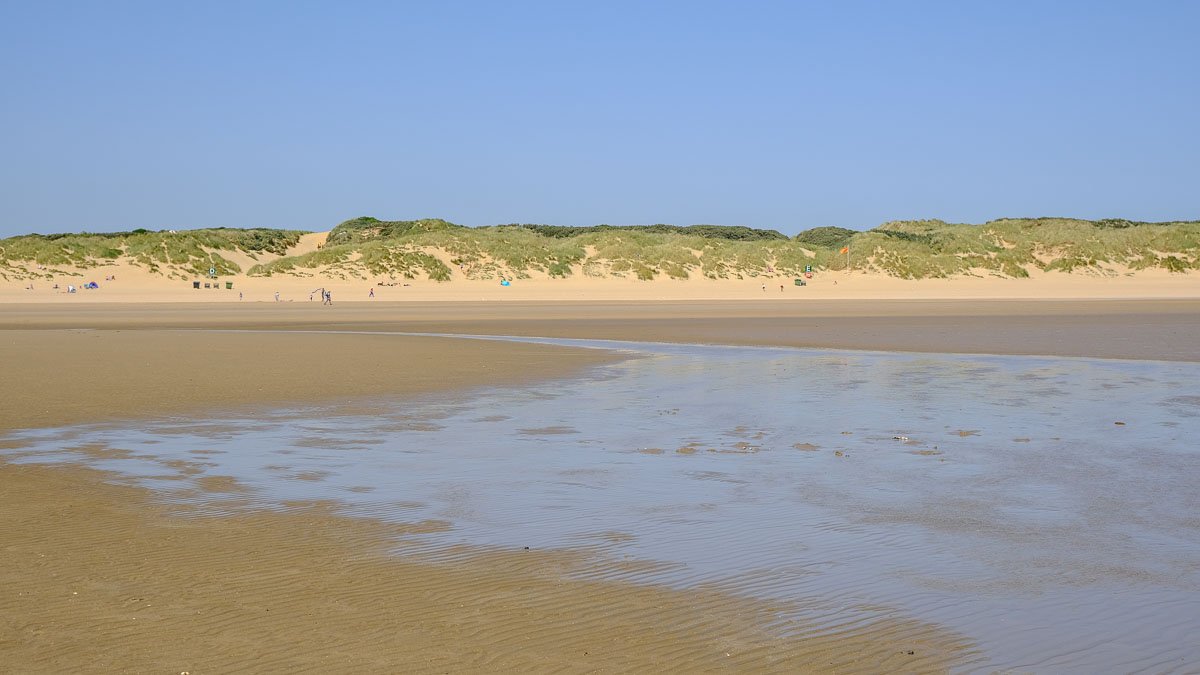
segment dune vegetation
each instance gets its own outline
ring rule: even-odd
[[[80,271],[115,263],[128,263],[174,278],[188,278],[205,275],[213,268],[219,276],[241,273],[241,266],[221,254],[238,253],[253,260],[263,256],[276,257],[285,255],[290,247],[296,246],[303,231],[256,228],[246,229],[215,228],[206,229],[154,232],[142,229],[127,232],[29,235],[0,239],[0,278],[50,278],[56,275],[78,275]]]
[[[1032,271],[1081,272],[1107,276],[1154,267],[1179,272],[1200,269],[1200,222],[1142,223],[1119,220],[1090,221],[1054,218],[996,220],[981,225],[951,224],[936,220],[890,222],[865,232],[833,227],[813,228],[790,238],[774,230],[706,225],[682,227],[668,225],[571,227],[517,224],[470,228],[439,220],[393,221],[359,218],[335,226],[322,250],[257,266],[249,273],[263,275],[325,268],[353,276],[395,276],[447,280],[457,272],[470,279],[527,278],[535,275],[687,279],[699,277],[721,279],[800,274],[810,266],[815,270],[845,270],[848,263],[855,269],[911,279],[977,275],[1028,277]]]
[[[339,223],[316,250],[294,251],[303,231],[262,229],[217,229],[97,234],[29,235],[0,240],[0,276],[19,278],[45,276],[117,262],[129,263],[174,278],[201,276],[214,267],[218,274],[281,275],[438,280],[588,276],[652,279],[734,279],[765,276],[794,276],[807,270],[858,270],[908,279],[986,276],[1022,278],[1040,270],[1110,276],[1152,269],[1181,273],[1200,270],[1200,221],[1158,223],[1050,218],[994,220],[980,225],[947,223],[937,220],[888,222],[867,232],[822,226],[789,237],[777,231],[736,226],[700,225],[685,227],[668,225],[572,227],[524,224],[466,227],[438,219],[386,221],[365,217]]]

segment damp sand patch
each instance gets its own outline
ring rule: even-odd
[[[135,481],[177,471],[171,485],[153,484],[157,493],[215,514],[235,514],[313,499],[339,502],[339,516],[447,524],[445,528],[407,534],[403,554],[457,555],[482,548],[535,553],[580,546],[599,558],[573,572],[668,589],[720,588],[735,596],[780,604],[805,599],[791,620],[827,627],[904,616],[955,627],[981,646],[971,670],[1151,668],[1163,659],[1200,659],[1186,642],[1169,638],[1180,626],[1199,629],[1193,616],[1168,610],[1196,601],[1199,526],[1181,507],[1193,495],[1197,456],[1185,439],[1200,435],[1192,406],[1161,402],[1200,395],[1200,366],[1024,358],[841,354],[834,358],[801,351],[673,346],[653,358],[606,366],[603,375],[517,389],[480,390],[452,401],[407,402],[393,413],[374,405],[369,416],[320,414],[320,429],[295,428],[283,414],[269,421],[225,420],[237,432],[212,434],[209,425],[73,428],[6,439],[16,462],[51,457],[112,467],[151,464]],[[252,490],[253,499],[207,492],[190,466],[160,464],[210,448],[205,474],[230,476]],[[63,448],[92,444],[135,449],[134,456],[95,456]],[[855,381],[852,396],[803,386],[806,381]],[[1054,386],[1029,389],[1028,371],[1052,371]],[[337,442],[305,443],[315,435],[322,439],[363,440],[350,458]],[[1044,621],[1048,639],[1030,642],[1021,627]],[[852,587],[861,614],[851,619],[843,598]],[[626,532],[629,540],[606,543],[592,534]],[[1120,609],[1103,602],[1116,591],[1124,598]],[[322,476],[318,482],[291,479],[305,473]],[[1114,473],[1137,480],[1112,482]],[[434,418],[436,427],[411,423]]]

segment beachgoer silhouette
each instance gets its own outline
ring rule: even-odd
[[[371,288],[369,292],[369,298],[374,298],[375,296],[373,288]]]

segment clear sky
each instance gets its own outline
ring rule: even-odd
[[[650,223],[751,225],[792,233],[822,224],[866,229],[892,219],[932,218],[971,223],[1004,216],[1122,217],[1139,220],[1200,219],[1200,2],[968,2],[707,2],[703,1],[503,2],[217,2],[0,0],[0,236],[31,232],[215,226],[267,226],[322,229],[359,214],[389,219],[440,217],[468,225],[526,222],[572,225]]]

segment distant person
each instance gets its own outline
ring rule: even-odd
[[[239,291],[239,301],[242,301],[243,299],[243,293]]]
[[[369,298],[373,299],[375,297],[374,290],[372,287],[369,292]]]
[[[274,294],[275,303],[276,302],[280,302],[280,294],[277,290]]]
[[[762,290],[765,294],[766,290],[766,285],[764,282],[762,285]]]
[[[781,284],[780,287],[780,292],[783,293],[785,288],[783,284]]]

